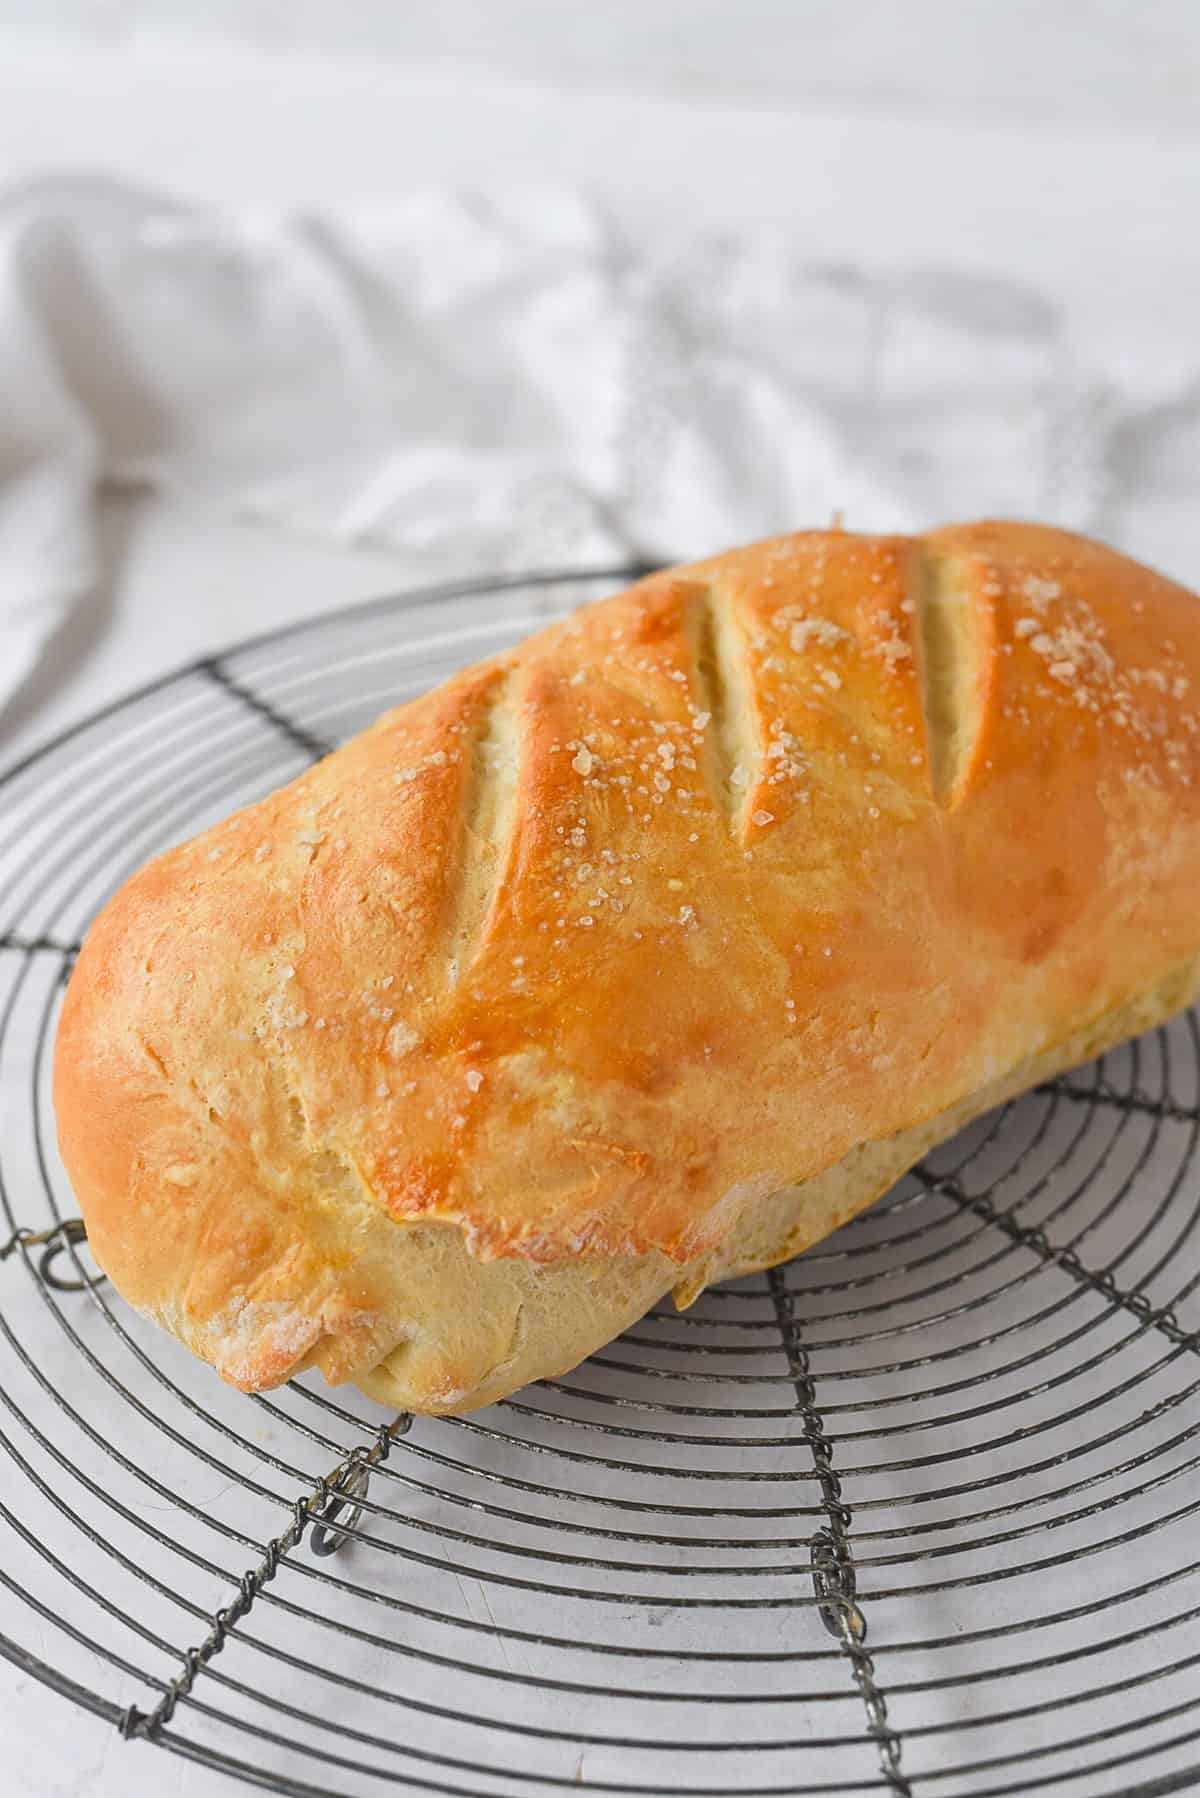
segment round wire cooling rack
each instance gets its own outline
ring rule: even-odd
[[[359,1795],[388,1790],[518,1798],[572,1791],[727,1798],[752,1794],[1166,1794],[1200,1783],[1200,1438],[1200,1033],[1192,1015],[1006,1106],[933,1154],[872,1210],[787,1267],[710,1292],[683,1315],[664,1305],[573,1373],[464,1419],[400,1419],[307,1377],[261,1398],[239,1395],[125,1307],[95,1272],[54,1145],[48,1072],[59,1000],[78,940],[98,906],[143,858],[279,784],[388,706],[618,582],[621,572],[484,582],[386,600],[277,633],[158,681],[58,740],[0,782],[0,1440],[9,1466],[0,1488],[0,1653],[125,1734],[130,1757],[156,1746],[275,1792]]]

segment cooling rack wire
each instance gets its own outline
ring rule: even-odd
[[[233,1393],[125,1307],[96,1274],[56,1152],[47,1084],[62,985],[90,916],[144,857],[276,786],[390,706],[637,571],[484,580],[372,603],[260,639],[153,683],[47,746],[0,781],[0,1588],[0,1653],[128,1737],[127,1755],[169,1751],[280,1794],[426,1792],[506,1798],[590,1790],[639,1798],[874,1793],[983,1798],[1015,1793],[1166,1794],[1200,1784],[1200,1549],[1200,1334],[1200,1037],[1192,1015],[1005,1107],[933,1154],[870,1212],[791,1265],[708,1293],[686,1314],[664,1305],[575,1372],[464,1419],[401,1419],[307,1378],[260,1398]]]

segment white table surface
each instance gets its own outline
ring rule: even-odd
[[[1131,347],[1165,379],[1195,353],[1200,313],[1200,240],[1193,228],[1200,194],[1200,140],[1147,128],[1148,101],[1133,129],[994,122],[965,133],[962,125],[788,103],[607,95],[590,87],[550,94],[519,83],[492,86],[406,71],[392,60],[345,65],[299,50],[282,60],[223,49],[64,50],[30,39],[0,64],[0,170],[8,179],[50,167],[102,167],[222,205],[338,206],[434,182],[483,186],[553,173],[597,193],[633,226],[658,231],[695,225],[779,227],[813,250],[888,263],[922,258],[1025,273],[1070,300],[1081,346],[1118,366]],[[291,618],[405,584],[403,556],[339,551],[132,495],[105,503],[106,580],[0,723],[0,765],[127,688],[178,662]],[[110,1729],[0,1665],[7,1789],[36,1798],[201,1798],[234,1788],[206,1770],[120,1742]]]

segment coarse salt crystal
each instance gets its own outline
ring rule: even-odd
[[[581,746],[573,758],[571,765],[576,772],[585,777],[591,773],[595,760],[590,750],[585,746]]]
[[[483,1081],[483,1076],[477,1069],[469,1069],[466,1074],[466,1083],[469,1089],[473,1093],[477,1093],[481,1088]]]
[[[911,658],[912,654],[911,645],[899,637],[894,635],[882,641],[879,646],[879,652],[890,669],[894,670],[896,663]]]
[[[766,810],[758,810],[752,814],[752,822],[756,825],[762,827],[768,825],[774,821],[774,814]]]
[[[828,620],[817,618],[807,618],[791,624],[789,634],[791,648],[798,653],[804,653],[810,641],[814,640],[824,646],[831,646],[847,638],[848,634],[845,630]]]
[[[401,1021],[393,1025],[388,1032],[385,1040],[387,1053],[392,1060],[399,1060],[417,1046],[420,1040],[418,1034],[405,1022]]]

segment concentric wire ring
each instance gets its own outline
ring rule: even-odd
[[[385,707],[620,581],[619,571],[476,583],[384,601],[278,633],[158,681],[30,758],[0,781],[0,1439],[10,1470],[0,1487],[0,1651],[121,1730],[275,1792],[521,1794],[589,1788],[626,1795],[1168,1793],[1200,1780],[1200,1553],[1194,1548],[1200,1501],[1200,1031],[1192,1016],[1003,1108],[938,1151],[871,1211],[785,1269],[706,1294],[687,1314],[663,1305],[581,1368],[476,1415],[379,1435],[388,1418],[364,1399],[305,1380],[255,1399],[229,1391],[95,1280],[54,1144],[47,1083],[57,1008],[75,946],[99,904],[144,857],[276,785]]]

